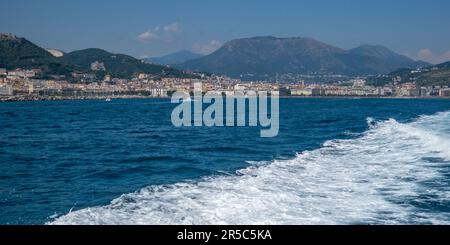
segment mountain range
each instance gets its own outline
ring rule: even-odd
[[[311,38],[296,37],[292,38],[278,38],[270,36],[260,37],[237,39],[228,42],[219,49],[211,54],[197,59],[191,60],[176,66],[177,68],[226,75],[233,77],[242,78],[248,76],[253,78],[264,77],[272,77],[278,74],[336,74],[354,76],[376,74],[386,74],[402,68],[417,68],[431,65],[421,61],[415,61],[405,56],[396,53],[383,46],[375,45],[365,45],[349,50],[338,48]]]
[[[8,69],[23,68],[40,68],[44,75],[62,75],[71,76],[72,72],[94,73],[100,76],[107,74],[121,78],[128,78],[137,73],[145,73],[163,77],[188,77],[193,76],[179,70],[189,70],[229,76],[245,80],[256,79],[270,79],[281,74],[304,75],[315,75],[319,74],[332,75],[363,76],[382,74],[387,74],[400,69],[412,69],[431,66],[428,63],[414,60],[394,52],[385,47],[377,45],[365,45],[348,50],[343,49],[309,38],[296,37],[292,38],[260,37],[237,39],[228,42],[216,51],[209,55],[203,56],[186,51],[182,51],[162,57],[150,59],[146,62],[124,54],[114,54],[101,49],[87,49],[65,53],[58,50],[41,48],[24,38],[20,38],[10,34],[0,34],[0,66]],[[91,64],[98,63],[101,69],[92,69]],[[174,68],[164,66],[170,63]]]
[[[163,56],[159,57],[151,57],[144,60],[150,63],[164,65],[174,65],[183,63],[194,59],[200,58],[204,55],[194,53],[190,51],[186,50],[183,50]]]
[[[145,73],[163,77],[188,77],[192,76],[181,71],[165,66],[146,63],[140,60],[124,54],[114,54],[101,49],[96,49],[92,48],[66,53],[51,49],[47,50],[38,46],[24,38],[20,38],[10,34],[0,34],[0,66],[11,70],[18,68],[31,69],[36,68],[42,70],[42,76],[46,77],[50,75],[64,75],[69,78],[73,72],[92,73],[102,76],[107,73],[115,77],[124,78],[128,78],[138,73]],[[91,70],[91,64],[95,62],[101,63],[105,69],[99,70]]]

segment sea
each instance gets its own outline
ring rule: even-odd
[[[141,99],[65,101],[44,101],[0,103],[0,224],[85,224],[113,225],[118,224],[267,224],[450,224],[450,99],[362,99],[340,98],[286,98],[280,100],[280,134],[273,138],[260,138],[260,127],[173,127],[170,114],[175,106],[167,99]]]

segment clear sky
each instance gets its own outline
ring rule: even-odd
[[[314,38],[341,48],[351,48],[363,44],[380,44],[402,54],[436,63],[450,59],[450,1],[444,0],[271,0],[127,0],[0,0],[0,32],[9,32],[24,37],[44,47],[60,49],[66,52],[91,47],[103,48],[109,51],[129,54],[137,57],[156,56],[184,49],[205,53],[211,52],[225,42],[235,38],[272,35],[281,37],[298,36]]]

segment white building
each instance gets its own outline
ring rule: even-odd
[[[151,76],[148,74],[146,74],[142,73],[138,75],[138,79],[141,80],[147,79]]]
[[[13,89],[11,85],[5,84],[1,84],[0,87],[0,96],[12,96],[13,94]]]
[[[312,96],[312,89],[291,89],[291,95],[294,96]]]
[[[154,97],[167,97],[167,90],[163,88],[152,88],[151,91],[151,95]]]
[[[355,79],[350,81],[353,85],[354,88],[364,88],[366,84],[366,81],[361,79]]]
[[[36,74],[36,72],[32,70],[26,70],[16,69],[16,70],[8,72],[8,77],[13,78],[11,79],[18,78],[31,78],[35,76]]]
[[[96,61],[92,63],[91,62],[90,68],[91,66],[91,70],[96,71],[104,71],[106,70],[105,66],[103,62]]]

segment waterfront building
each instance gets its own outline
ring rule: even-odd
[[[0,87],[0,96],[12,96],[13,94],[13,87],[11,85],[5,84],[1,84]]]
[[[444,89],[440,89],[439,94],[440,97],[450,97],[450,88],[442,88]]]
[[[292,97],[293,96],[312,96],[313,94],[313,90],[311,89],[291,89],[290,93]]]
[[[321,96],[325,95],[325,90],[320,88],[321,87],[316,87],[318,88],[313,88],[312,91],[312,96]]]
[[[154,97],[167,97],[168,91],[164,88],[154,88],[152,89],[151,90],[151,95]]]
[[[382,87],[378,88],[378,95],[381,96],[391,96],[393,95],[393,91],[392,87],[390,87],[384,86],[386,87]]]
[[[290,96],[291,94],[291,92],[289,88],[285,87],[280,87],[279,90],[279,96]],[[273,90],[275,90],[274,88]]]

